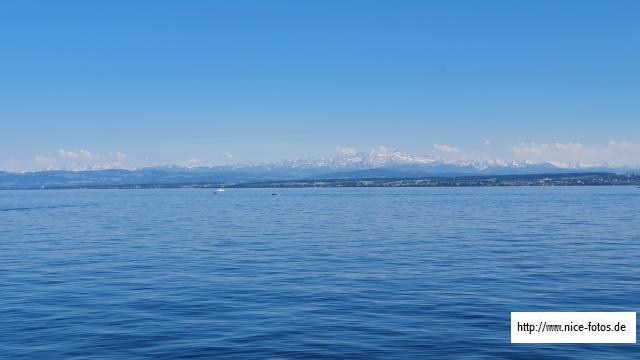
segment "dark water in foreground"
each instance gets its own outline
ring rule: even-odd
[[[640,306],[640,189],[628,187],[575,188],[281,189],[281,197],[272,197],[269,189],[230,190],[221,196],[206,190],[0,191],[0,358],[67,358],[100,359],[152,357],[157,358],[424,358],[595,359],[640,358],[638,345],[510,345],[510,311],[637,311]]]

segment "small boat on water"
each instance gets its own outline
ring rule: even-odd
[[[280,194],[276,192],[275,192],[270,195],[274,196],[280,196]]]
[[[224,193],[225,191],[225,189],[223,188],[218,188],[216,191],[216,193]]]

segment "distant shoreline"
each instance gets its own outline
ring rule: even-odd
[[[0,190],[45,190],[122,189],[214,189],[222,187],[227,188],[390,188],[443,187],[495,187],[568,186],[640,186],[640,175],[633,174],[627,175],[622,175],[610,173],[567,173],[563,174],[500,175],[496,176],[443,176],[404,178],[367,178],[345,179],[323,179],[283,180],[237,183],[211,182],[204,182],[120,184],[75,184],[71,185],[57,184],[42,184],[20,187],[2,186]]]

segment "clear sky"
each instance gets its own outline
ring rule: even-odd
[[[640,1],[349,1],[245,0],[221,1],[46,1],[12,0],[0,2],[0,169],[20,170],[54,167],[79,158],[114,166],[140,166],[172,163],[215,165],[243,162],[266,162],[303,157],[335,156],[337,146],[366,152],[381,145],[417,154],[439,153],[452,157],[640,163]]]

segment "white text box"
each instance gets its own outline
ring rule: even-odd
[[[636,312],[511,312],[511,343],[636,343]]]

